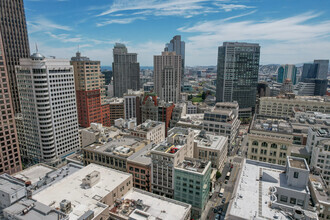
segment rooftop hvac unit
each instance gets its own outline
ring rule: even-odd
[[[65,199],[61,201],[60,204],[60,210],[65,213],[66,213],[70,212],[71,208],[71,202],[68,200]]]
[[[93,186],[99,182],[100,178],[100,172],[98,171],[93,171],[93,172],[87,175],[86,176],[82,181],[84,186],[89,188]]]

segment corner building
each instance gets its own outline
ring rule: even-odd
[[[62,59],[46,58],[39,53],[35,53],[29,58],[20,60],[21,65],[16,68],[18,82],[20,99],[22,110],[22,126],[25,133],[19,134],[24,142],[21,150],[22,158],[33,163],[38,163],[42,162],[54,166],[58,165],[65,160],[65,157],[75,152],[80,148],[76,102],[73,67],[70,65],[69,60]]]

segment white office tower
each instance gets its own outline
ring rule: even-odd
[[[162,55],[154,55],[154,85],[155,91],[160,98],[162,100],[166,102],[172,102],[176,103],[180,100],[181,86],[180,88],[181,82],[181,78],[182,70],[181,72],[182,64],[182,60],[180,55],[178,55],[174,52],[162,52]]]
[[[20,65],[16,69],[20,101],[22,108],[23,134],[20,134],[24,141],[20,143],[22,152],[22,158],[33,163],[43,162],[49,165],[58,165],[69,155],[79,149],[78,121],[77,116],[76,100],[74,82],[74,72],[69,60],[50,58],[46,58],[38,53],[34,53],[30,58],[20,59]]]

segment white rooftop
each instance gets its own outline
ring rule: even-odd
[[[269,193],[270,187],[279,187],[290,188],[291,190],[302,191],[306,189],[297,188],[286,184],[285,175],[283,172],[286,168],[282,166],[249,160],[245,160],[242,169],[240,177],[237,180],[237,185],[231,202],[226,215],[248,219],[254,219],[255,216],[258,219],[274,219],[274,216],[278,216],[278,220],[286,220],[287,218],[285,214],[276,209],[271,208],[269,205],[271,201]],[[260,175],[262,175],[262,181],[259,181]]]
[[[207,134],[203,131],[197,136],[195,136],[195,140],[194,141],[197,145],[199,147],[215,150],[219,150],[221,151],[226,145],[228,141],[228,137],[221,136],[217,135]]]
[[[65,199],[71,202],[73,208],[69,215],[70,220],[78,219],[82,215],[89,210],[93,210],[96,216],[106,209],[108,206],[100,202],[99,202],[103,197],[107,195],[112,191],[126,179],[130,178],[131,174],[125,173],[108,168],[98,165],[94,164],[90,164],[69,176],[50,186],[37,194],[33,195],[33,199],[37,200],[37,201],[54,208],[60,208],[60,202]],[[99,171],[101,175],[100,176],[100,181],[92,187],[87,189],[82,186],[82,179],[87,175],[94,171]]]
[[[31,184],[35,184],[36,183],[48,173],[53,171],[56,170],[56,169],[43,164],[37,164],[35,165],[23,170],[20,172],[14,174],[13,177],[20,179],[26,182],[27,181],[31,181]]]
[[[132,189],[123,197],[124,201],[126,199],[138,201],[136,200],[142,200],[143,205],[148,207],[144,212],[149,214],[148,220],[167,219],[183,220],[187,216],[187,212],[190,212],[190,205],[174,200],[152,194],[152,193],[145,192],[141,190],[136,189]],[[137,220],[144,220],[146,217],[139,215],[133,212],[129,216]]]

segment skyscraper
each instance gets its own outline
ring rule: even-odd
[[[1,110],[0,119],[0,143],[1,147],[0,160],[0,174],[5,173],[12,174],[21,170],[21,161],[15,123],[14,118],[14,111],[12,101],[10,97],[10,89],[8,77],[8,74],[5,63],[6,63],[5,56],[3,56],[3,46],[0,32],[0,106]]]
[[[76,95],[77,99],[78,119],[80,126],[85,127],[89,127],[91,123],[100,123],[106,126],[110,126],[110,110],[109,106],[105,106],[104,102],[105,96],[104,79],[104,75],[100,71],[100,61],[93,61],[86,57],[81,56],[81,52],[77,52],[75,57],[71,57],[71,64],[74,68],[74,74]]]
[[[296,83],[297,69],[295,65],[289,64],[284,64],[286,65],[281,65],[277,70],[277,82],[282,83],[283,83],[288,79],[290,79],[293,85],[297,84]]]
[[[154,83],[155,91],[160,98],[162,100],[166,102],[173,102],[175,103],[179,101],[181,91],[180,87],[181,83],[181,76],[182,72],[181,70],[182,66],[181,61],[182,63],[181,56],[176,54],[176,52],[162,52],[162,55],[154,55]]]
[[[329,63],[329,60],[314,60],[314,63],[304,63],[302,72],[301,81],[303,81],[306,79],[320,79],[325,80],[327,79]]]
[[[176,34],[170,42],[171,43],[167,43],[164,49],[164,51],[172,52],[176,52],[177,55],[181,55],[182,64],[181,75],[181,85],[182,87],[184,82],[184,78],[185,60],[185,42],[183,41],[181,41],[181,35],[177,35]]]
[[[3,55],[5,58],[5,64],[7,69],[9,80],[9,85],[11,92],[11,96],[15,113],[20,112],[20,106],[18,93],[16,76],[15,71],[15,66],[19,65],[19,58],[26,58],[30,56],[29,45],[27,31],[24,8],[23,0],[0,0],[0,31],[2,36],[3,48]]]
[[[318,68],[316,78],[319,79],[327,79],[329,63],[329,60],[314,60],[314,64],[318,64]]]
[[[22,158],[30,162],[43,162],[52,165],[58,165],[69,155],[79,149],[80,145],[79,140],[77,111],[73,68],[68,60],[52,58],[48,59],[38,53],[35,53],[29,58],[20,59],[20,65],[16,69],[21,108],[23,134],[18,134],[21,136],[20,140],[24,140],[21,150]]]
[[[113,73],[114,95],[116,97],[123,97],[123,94],[126,93],[129,89],[136,90],[140,90],[140,75],[139,77],[140,67],[137,61],[137,53],[128,53],[126,46],[124,44],[116,43],[113,52],[113,60],[112,67]]]
[[[216,94],[217,102],[230,102],[237,101],[240,109],[240,117],[250,117],[255,108],[259,66],[260,52],[260,48],[259,44],[232,42],[224,42],[218,49],[217,81]],[[247,112],[247,115],[242,115],[242,111]]]

